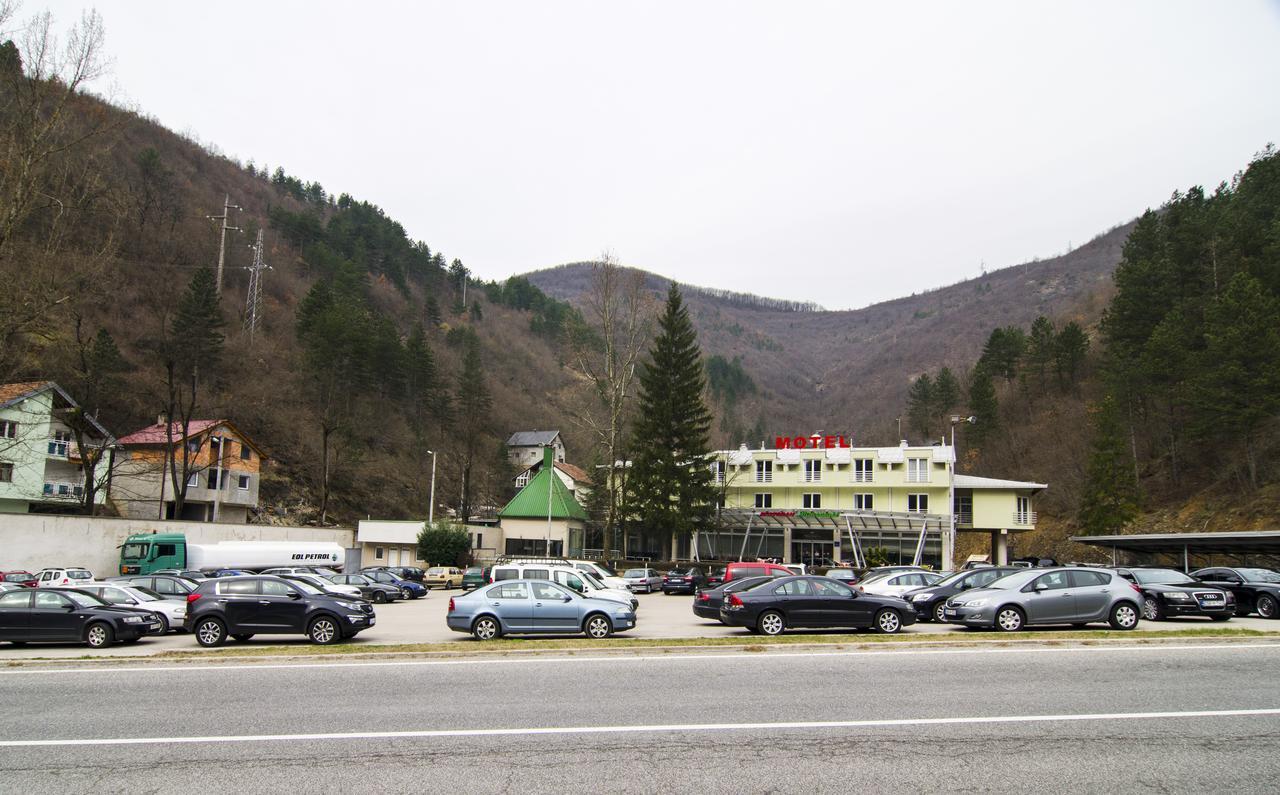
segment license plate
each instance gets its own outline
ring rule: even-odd
[[[951,608],[945,608],[943,612],[944,616],[950,617],[954,617],[958,615],[958,610]]]
[[[370,616],[368,620],[368,625],[371,626],[375,624],[376,622],[376,617],[372,616]]]

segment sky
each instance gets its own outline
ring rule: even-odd
[[[113,68],[93,89],[234,156],[376,203],[417,238],[488,280],[610,253],[617,261],[697,285],[850,308],[911,294],[1033,259],[1055,256],[1167,200],[1174,190],[1228,180],[1270,141],[1280,143],[1280,2],[703,2],[224,2],[200,4],[127,0],[26,2],[25,14],[48,8],[64,26],[92,7],[103,16]]]

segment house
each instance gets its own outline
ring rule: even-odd
[[[580,467],[566,462],[558,461],[554,464],[556,473],[561,481],[574,497],[581,504],[589,493],[592,484],[590,475]],[[517,489],[523,488],[542,467],[543,462],[539,461],[532,466],[522,472],[514,478],[514,484]]]
[[[544,448],[549,446],[553,449],[555,462],[564,462],[566,457],[564,445],[558,430],[544,431],[532,430],[534,431],[519,431],[512,434],[506,443],[509,459],[513,466],[519,470],[524,470],[542,461]]]
[[[587,515],[561,478],[552,475],[559,470],[551,466],[555,455],[555,448],[549,445],[543,448],[543,463],[521,491],[498,513],[504,554],[513,555],[581,556],[585,538]]]
[[[956,474],[954,449],[946,445],[913,446],[904,441],[894,447],[835,447],[727,450],[716,453],[709,464],[722,501],[715,527],[694,538],[674,538],[675,556],[724,559],[775,557],[787,562],[858,562],[868,548],[885,549],[893,561],[910,563],[917,557],[940,568],[952,568],[950,531],[987,534],[991,540],[991,560],[999,565],[1007,562],[1009,536],[1035,530],[1037,517],[1032,501],[1047,484]]]
[[[119,444],[121,448],[112,484],[111,499],[122,516],[145,519],[159,518],[231,523],[246,523],[251,510],[258,507],[260,479],[264,457],[258,446],[228,420],[191,420],[184,435],[181,423],[171,423],[168,430],[163,420],[121,438]],[[175,516],[174,486],[170,474],[170,465],[174,462],[181,477],[185,445],[187,462],[186,498],[180,515]]]
[[[425,566],[424,562],[418,558],[418,538],[426,525],[425,521],[369,520],[359,520],[356,539],[361,552],[361,567],[384,566]]]
[[[78,447],[72,428],[66,421],[81,408],[59,385],[51,381],[0,384],[0,512],[14,513],[69,512],[82,508],[87,481],[85,469],[86,457]],[[95,419],[85,415],[85,424],[90,432],[83,441],[92,449],[86,459],[93,468],[94,504],[104,504],[106,496],[106,482],[111,469],[110,458],[116,441]]]

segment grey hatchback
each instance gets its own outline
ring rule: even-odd
[[[941,616],[945,622],[974,627],[987,627],[1010,632],[1035,624],[1070,624],[1079,628],[1093,622],[1107,621],[1116,630],[1133,630],[1139,622],[1141,597],[1137,590],[1113,572],[1100,569],[1074,568],[1033,569],[1004,576],[986,588],[967,591],[947,600]]]
[[[489,640],[504,634],[584,634],[597,639],[606,638],[616,631],[625,631],[635,627],[636,615],[631,607],[614,600],[585,597],[572,590],[546,580],[506,580],[450,598],[446,624],[454,631],[471,633],[477,640]]]

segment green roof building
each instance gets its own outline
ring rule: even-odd
[[[554,471],[553,463],[554,449],[548,445],[543,452],[543,466],[499,513],[503,542],[502,553],[506,555],[572,557],[581,557],[587,514]]]

